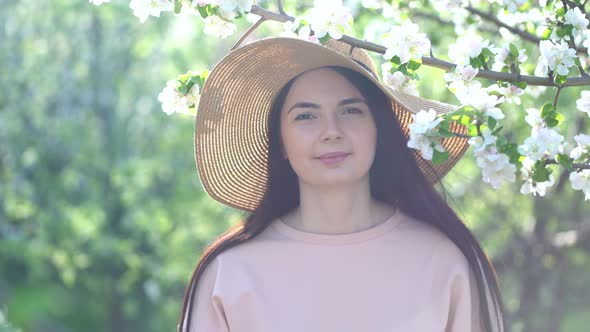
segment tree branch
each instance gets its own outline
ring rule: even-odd
[[[519,36],[523,39],[538,44],[542,39],[530,33],[511,26],[501,21],[494,16],[490,14],[484,12],[470,6],[464,8],[471,13],[476,15],[487,21],[491,22],[500,27],[502,27],[515,34]],[[579,46],[574,49],[580,54],[588,55],[588,50]]]
[[[521,75],[518,73],[508,73],[489,70],[481,69],[476,76],[494,81],[517,82],[525,82],[529,85],[542,86],[557,86],[551,78],[526,75]],[[339,40],[353,46],[377,53],[384,54],[387,47],[368,41],[362,40],[346,35]],[[282,22],[293,21],[294,18],[286,14],[282,15],[262,8],[257,5],[253,5],[250,12],[257,15],[262,16],[265,20]],[[445,70],[446,71],[453,71],[456,66],[456,64],[433,57],[422,57],[422,63],[428,66]],[[590,85],[590,77],[568,77],[567,81],[561,85],[562,87],[575,86],[581,86]]]
[[[241,45],[241,44],[249,34],[253,32],[254,30],[260,26],[260,24],[266,20],[264,17],[260,17],[260,19],[251,26],[234,45],[235,46],[231,47],[230,51],[232,51]]]

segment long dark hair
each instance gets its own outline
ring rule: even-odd
[[[377,127],[377,141],[374,161],[369,171],[371,192],[373,198],[399,208],[408,215],[422,222],[432,225],[447,235],[465,255],[476,278],[480,300],[480,312],[486,331],[504,331],[504,311],[495,271],[492,264],[475,237],[421,172],[412,152],[406,145],[407,141],[393,112],[390,99],[366,77],[351,69],[335,66],[329,66],[353,84],[367,100]],[[186,319],[187,332],[191,322],[190,303],[193,299],[197,283],[207,266],[216,256],[225,250],[254,238],[270,225],[274,219],[282,216],[299,205],[299,194],[298,179],[288,160],[283,158],[280,134],[280,112],[286,97],[297,76],[289,81],[277,95],[269,113],[268,124],[268,179],[266,183],[267,189],[257,208],[242,222],[229,228],[204,249],[185,292],[183,306],[179,321],[178,330],[180,332]]]

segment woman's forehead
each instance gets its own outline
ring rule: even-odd
[[[350,81],[334,70],[329,68],[320,68],[309,71],[303,74],[295,80],[287,96],[285,106],[288,107],[290,103],[301,101],[309,101],[311,102],[320,100],[326,102],[333,101],[337,102],[345,98],[362,97],[362,95]]]

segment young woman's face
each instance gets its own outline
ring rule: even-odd
[[[281,135],[285,157],[289,160],[300,181],[314,185],[328,185],[348,183],[360,181],[368,181],[368,173],[374,158],[377,134],[372,114],[361,93],[353,85],[337,72],[328,68],[320,68],[305,73],[296,79],[287,95],[281,112],[280,121]],[[345,157],[319,158],[327,153],[344,153]]]

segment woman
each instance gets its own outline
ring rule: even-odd
[[[334,40],[324,45],[288,38],[267,38],[234,50],[217,64],[206,81],[197,113],[195,137],[195,153],[201,181],[209,194],[224,204],[251,212],[244,222],[231,228],[205,249],[187,288],[178,330],[196,332],[345,331],[503,331],[503,308],[494,270],[478,242],[433,187],[455,164],[467,147],[465,139],[456,137],[441,142],[451,156],[448,162],[435,167],[407,147],[407,133],[412,114],[421,109],[451,112],[453,106],[392,91],[378,81],[374,65],[366,52]],[[454,124],[451,130],[464,133],[464,128]]]

